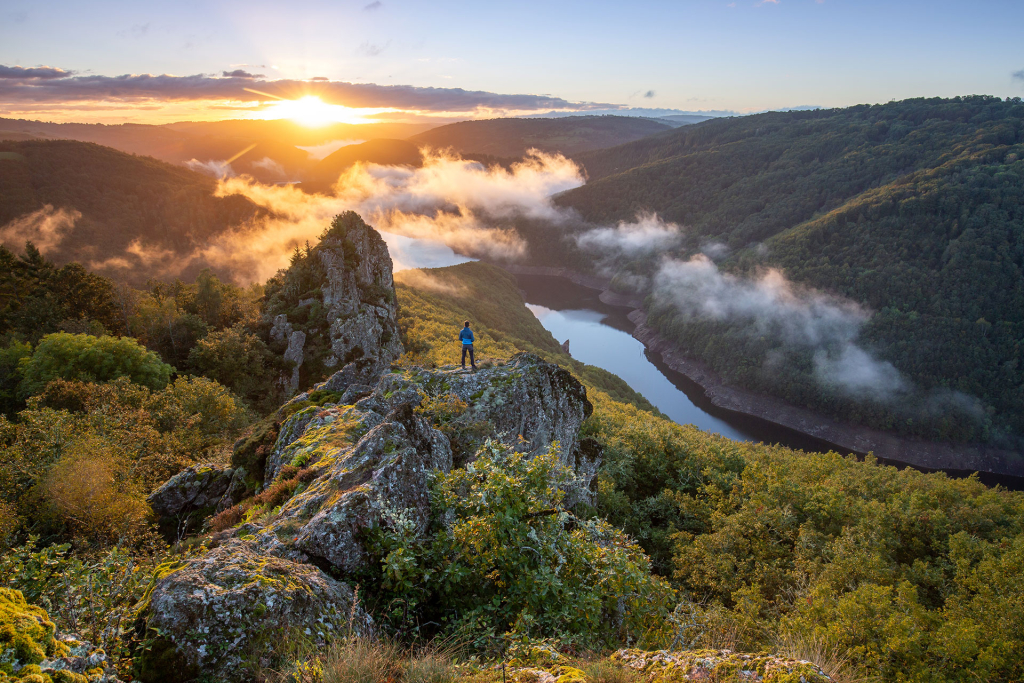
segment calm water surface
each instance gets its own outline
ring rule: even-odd
[[[560,341],[570,340],[570,353],[576,360],[602,368],[619,376],[667,416],[679,424],[692,424],[703,430],[713,432],[737,440],[752,440],[752,436],[699,408],[648,359],[643,344],[628,333],[606,324],[603,320],[608,316],[593,310],[556,310],[535,304],[527,305],[544,326]]]

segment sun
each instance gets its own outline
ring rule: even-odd
[[[335,123],[345,123],[354,124],[375,122],[367,116],[396,110],[388,108],[355,108],[326,103],[313,94],[292,100],[277,100],[269,103],[265,109],[255,115],[255,118],[270,120],[288,119],[307,127],[316,128]]]

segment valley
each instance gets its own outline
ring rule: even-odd
[[[0,236],[0,405],[0,600],[10,613],[53,621],[17,671],[59,681],[54,656],[79,671],[94,660],[106,682],[272,681],[394,642],[401,683],[423,657],[435,657],[442,682],[498,683],[507,665],[517,683],[601,681],[634,661],[655,680],[678,663],[728,677],[739,661],[823,683],[865,674],[885,681],[964,680],[963,671],[1017,681],[1024,505],[1015,418],[1021,254],[1020,203],[1013,193],[1021,128],[1016,102],[969,101],[883,104],[880,111],[786,112],[670,127],[656,121],[484,121],[342,146],[305,171],[303,183],[275,184],[244,175],[222,178],[87,142],[29,139],[0,142]],[[456,331],[471,320],[478,371],[462,370]],[[94,613],[98,585],[110,624],[90,627],[85,643],[71,629]],[[470,636],[472,656],[416,649]],[[838,665],[808,650],[819,636],[846,659]],[[952,153],[914,145],[925,135],[959,146]],[[440,156],[409,140],[451,143]],[[956,225],[927,229],[953,208]],[[990,281],[964,279],[985,262]],[[980,108],[989,118],[950,121]]]

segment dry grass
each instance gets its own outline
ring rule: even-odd
[[[402,672],[402,679],[404,683],[454,683],[458,676],[451,657],[444,651],[429,648],[414,653],[403,663]]]
[[[384,683],[398,679],[401,674],[403,650],[400,646],[392,641],[384,639],[378,640],[367,638],[352,637],[331,647],[322,659],[321,683]]]
[[[588,683],[640,683],[641,677],[638,673],[627,667],[616,664],[608,660],[598,660],[580,663],[578,667],[584,672]]]
[[[834,683],[872,683],[877,679],[862,674],[850,660],[849,653],[840,649],[821,636],[796,633],[784,633],[777,639],[776,652],[782,656],[812,662],[831,678]]]

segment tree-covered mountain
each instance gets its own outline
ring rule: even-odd
[[[1024,432],[1024,134],[1024,103],[981,96],[950,99],[921,99],[843,109],[773,113],[703,122],[612,148],[575,155],[590,176],[587,185],[560,195],[556,202],[576,210],[589,222],[604,224],[632,220],[640,212],[657,212],[662,219],[683,226],[679,245],[625,267],[635,275],[655,275],[664,256],[687,259],[712,245],[720,270],[752,278],[768,267],[779,268],[792,282],[852,299],[874,312],[859,338],[864,345],[927,391],[958,391],[980,399],[987,414],[972,428],[962,424],[925,427],[886,404],[867,410],[862,402],[826,395],[809,381],[811,357],[781,373],[767,362],[776,346],[723,321],[684,320],[676,307],[650,297],[651,322],[731,380],[844,418],[908,432],[964,439],[984,439],[996,428]],[[594,261],[567,240],[557,258],[578,268]],[[552,244],[543,242],[532,252],[553,254]],[[531,231],[535,243],[544,241],[543,232]]]
[[[196,169],[222,172],[218,165],[232,158],[231,171],[238,174],[245,173],[267,183],[302,179],[324,154],[316,150],[318,146],[385,138],[403,138],[430,128],[428,124],[387,123],[377,124],[334,124],[313,128],[287,120],[234,120],[210,122],[182,122],[164,125],[130,124],[111,125],[74,123],[54,123],[0,118],[0,140],[55,139],[92,142],[133,154],[144,155],[178,165],[194,162]]]
[[[243,196],[215,197],[216,181],[211,177],[150,158],[131,155],[95,144],[67,141],[0,142],[0,222],[8,248],[21,251],[26,240],[48,235],[47,255],[59,263],[76,261],[96,267],[113,259],[123,259],[121,271],[144,280],[147,274],[131,266],[150,265],[154,248],[169,258],[189,254],[213,235],[256,216],[257,208]],[[149,253],[132,245],[145,244]]]
[[[376,139],[359,144],[348,145],[337,150],[323,159],[310,169],[306,180],[302,184],[303,190],[323,192],[328,191],[342,173],[357,163],[369,163],[385,165],[393,165],[420,166],[422,162],[422,154],[416,144],[405,140],[389,139]]]
[[[499,157],[521,157],[531,148],[550,153],[574,154],[619,145],[670,129],[669,124],[638,117],[608,116],[575,116],[562,118],[540,119],[516,119],[510,118],[460,122],[439,127],[413,136],[408,139],[418,145],[437,149],[450,148],[462,154],[481,154]]]

